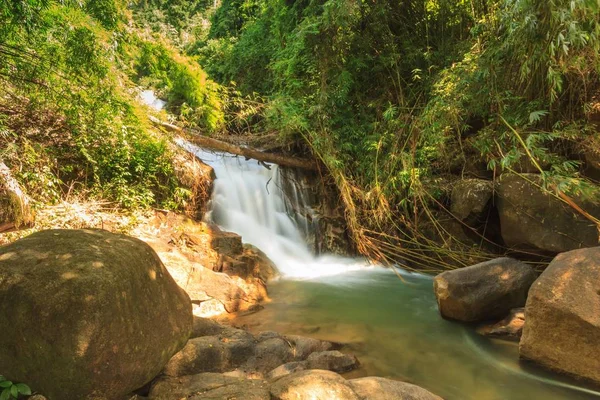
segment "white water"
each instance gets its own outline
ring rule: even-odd
[[[247,160],[227,154],[209,152],[181,140],[180,145],[193,153],[204,162],[213,167],[216,177],[208,218],[224,229],[241,235],[243,241],[259,248],[273,261],[284,278],[307,279],[335,275],[354,270],[363,269],[370,266],[365,260],[348,258],[331,255],[315,256],[306,243],[305,237],[286,205],[285,193],[283,191],[280,171],[278,165],[268,165],[270,169],[254,160]],[[288,202],[296,202],[303,201],[303,197],[296,192]],[[302,230],[307,230],[308,226],[304,225]]]
[[[140,98],[144,104],[145,104],[158,111],[160,111],[165,107],[166,103],[167,102],[156,97],[154,91],[150,90],[145,90],[140,93]]]

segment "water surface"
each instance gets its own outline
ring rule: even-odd
[[[351,376],[375,375],[404,380],[424,387],[448,400],[517,400],[600,399],[585,388],[568,388],[575,383],[555,375],[518,362],[518,347],[516,343],[490,339],[477,335],[472,327],[442,319],[439,315],[433,292],[431,278],[417,275],[404,274],[404,283],[388,270],[349,272],[342,275],[306,281],[284,280],[270,284],[269,291],[272,301],[260,312],[236,319],[235,324],[246,325],[251,331],[275,330],[281,333],[307,335],[321,339],[349,343],[349,350],[358,357],[362,365],[359,371],[352,372]]]

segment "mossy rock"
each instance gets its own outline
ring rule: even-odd
[[[192,325],[192,309],[189,297],[174,281],[156,254],[147,244],[134,238],[101,230],[49,230],[36,233],[0,249],[0,372],[9,379],[26,383],[52,400],[117,399],[144,385],[157,375],[172,356],[184,346],[190,336]]]

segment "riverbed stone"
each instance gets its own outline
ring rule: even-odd
[[[230,328],[217,336],[204,336],[190,339],[183,349],[172,357],[164,368],[164,374],[170,376],[181,376],[197,374],[203,372],[223,372],[235,369],[243,364],[247,359],[252,357],[255,353],[256,347],[256,342],[253,336],[249,333],[238,329]]]
[[[533,174],[503,174],[499,180],[497,187],[498,198],[497,207],[499,212],[502,237],[507,246],[522,250],[546,252],[553,254],[581,248],[598,246],[598,234],[596,225],[578,212],[573,208],[556,197],[540,189],[541,179],[539,175]],[[594,217],[600,218],[600,206],[584,199],[575,197],[573,199],[576,204]]]
[[[309,369],[315,369],[328,370],[340,373],[348,372],[358,368],[359,364],[358,359],[353,355],[341,353],[340,351],[334,350],[332,351],[318,352],[310,354],[307,359]]]
[[[194,315],[193,320],[192,332],[189,339],[205,336],[212,336],[220,334],[225,328],[224,326],[214,321],[207,318],[203,318],[195,316]]]
[[[442,400],[442,398],[418,386],[409,383],[398,381],[377,377],[367,377],[363,378],[355,379],[349,381],[352,388],[361,399],[368,400]]]
[[[179,377],[172,377],[164,376],[157,379],[152,386],[149,393],[149,399],[164,400],[179,400],[194,395],[203,393],[226,386],[235,384],[241,380],[235,377],[231,377],[218,373],[201,373],[199,374],[190,375]]]
[[[0,372],[10,380],[28,383],[31,388],[53,399],[116,399],[142,386],[157,375],[173,354],[183,347],[191,333],[192,319],[190,298],[176,284],[154,251],[144,242],[130,237],[101,230],[50,230],[39,232],[0,248]]]
[[[524,307],[519,307],[521,308],[512,309],[507,317],[500,321],[492,324],[486,324],[477,328],[477,332],[482,335],[499,338],[512,341],[518,341],[522,335],[522,331],[525,323],[525,316]]]
[[[280,400],[300,400],[323,399],[350,400],[362,400],[350,386],[350,383],[337,373],[323,370],[308,370],[298,372],[285,376],[273,383],[270,391],[273,399]]]
[[[503,257],[467,267],[444,272],[434,278],[434,290],[441,315],[445,318],[468,322],[489,320],[505,317],[511,309],[524,306],[529,288],[536,278],[536,274],[530,266],[512,258]]]
[[[551,369],[595,382],[600,384],[600,247],[576,250],[558,255],[531,287],[525,310],[526,320],[520,344],[520,356]]]
[[[273,380],[283,377],[296,372],[302,371],[307,369],[308,363],[305,361],[293,361],[295,362],[290,362],[279,366],[268,373],[267,376],[268,379]]]

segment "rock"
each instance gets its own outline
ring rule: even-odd
[[[307,361],[293,361],[295,362],[290,362],[279,366],[268,373],[267,376],[268,379],[273,380],[289,375],[296,372],[302,371],[307,369]]]
[[[529,288],[536,278],[535,273],[531,267],[517,260],[509,258],[500,258],[468,267],[444,272],[434,278],[434,290],[441,315],[445,318],[468,322],[502,318],[508,314],[511,309],[524,306]]]
[[[212,194],[213,187],[213,183],[216,178],[213,168],[204,163],[192,154],[174,143],[171,147],[173,156],[172,161],[176,177],[181,185],[189,190],[191,194],[184,204],[185,214],[191,218],[201,220],[207,210],[208,204]]]
[[[525,310],[526,320],[520,344],[520,357],[534,361],[551,369],[600,383],[600,307],[600,247],[596,247],[559,254],[531,287]]]
[[[583,153],[584,162],[584,174],[588,177],[600,182],[600,151],[596,145],[589,148],[585,149]]]
[[[190,334],[192,326],[191,304],[188,296],[177,286],[156,254],[148,245],[134,238],[101,230],[49,230],[40,232],[0,248],[0,369],[8,379],[28,383],[31,388],[55,399],[119,398],[144,385],[157,375],[172,355],[182,348]]]
[[[473,224],[478,220],[487,218],[488,206],[493,196],[494,189],[492,181],[478,179],[467,179],[456,182],[452,190],[451,203],[451,211],[454,216],[468,224]]]
[[[598,234],[596,225],[581,215],[574,209],[553,196],[542,191],[536,184],[540,183],[540,175],[530,174],[524,174],[520,176],[512,174],[503,174],[499,181],[497,190],[498,196],[497,204],[500,220],[502,237],[507,246],[523,250],[558,253],[580,248],[598,246]],[[600,207],[582,199],[574,198],[575,203],[595,217],[600,219]]]
[[[210,336],[217,335],[223,331],[225,327],[212,320],[195,316],[194,315],[193,320],[192,332],[189,339],[205,336]]]
[[[167,376],[180,376],[196,374],[203,372],[223,372],[231,370],[241,366],[244,362],[255,354],[256,342],[252,335],[245,331],[231,328],[227,335],[219,336],[206,336],[190,339],[184,348],[170,359],[163,371]]]
[[[296,359],[303,360],[307,358],[311,353],[315,352],[319,352],[339,349],[341,345],[326,341],[322,341],[317,339],[307,337],[292,335],[287,335],[282,337],[288,342],[289,342],[292,348],[295,355]]]
[[[149,395],[149,399],[162,400],[176,400],[187,399],[191,400],[210,399],[220,400],[225,399],[270,400],[269,386],[266,381],[261,380],[243,379],[227,376],[223,374],[211,373],[201,373],[201,374],[185,376],[179,378],[167,377],[160,378],[153,386]]]
[[[403,382],[376,377],[366,377],[364,378],[354,379],[348,382],[361,399],[370,400],[442,400],[442,398],[418,386]]]
[[[238,277],[231,277],[225,274],[212,271],[200,265],[182,273],[175,272],[179,279],[177,281],[182,283],[182,286],[190,296],[193,302],[201,303],[205,301],[213,299],[222,304],[223,308],[229,313],[248,309],[254,306],[261,301],[267,298],[266,287],[264,282],[250,282]],[[169,270],[177,270],[178,266],[170,263]],[[217,303],[208,308],[211,310],[220,309]],[[217,314],[211,314],[195,314],[199,316],[213,316]],[[187,276],[186,281],[182,279]]]
[[[271,387],[271,395],[274,400],[302,400],[325,399],[348,400],[362,400],[351,387],[348,381],[339,375],[333,372],[320,370],[310,370],[306,371],[302,371],[288,375],[276,381]]]
[[[247,371],[257,371],[265,373],[287,362],[300,359],[294,357],[292,345],[281,337],[276,337],[261,341],[257,346],[254,356],[251,358],[244,364],[243,369]]]
[[[497,323],[484,325],[477,328],[477,332],[482,335],[487,336],[495,337],[518,342],[522,334],[523,327],[525,322],[525,317],[524,308],[517,308],[510,311],[510,314],[505,318]]]
[[[357,358],[353,355],[344,354],[338,351],[327,351],[323,352],[319,352],[310,354],[307,359],[309,369],[315,369],[328,370],[340,373],[348,372],[357,368],[359,365]]]
[[[242,254],[243,248],[241,237],[240,235],[230,232],[226,232],[221,230],[216,226],[211,226],[211,239],[210,243],[212,248],[219,253],[229,256],[234,257]]]
[[[18,182],[13,178],[9,168],[4,163],[0,162],[0,233],[16,230],[28,228],[32,226],[34,221],[33,214],[30,207],[29,200],[21,188]]]
[[[328,254],[351,255],[357,253],[350,238],[345,216],[344,208],[340,200],[340,194],[334,181],[330,179],[326,180],[319,174],[313,171],[281,167],[280,171],[282,175],[282,189],[286,195],[286,207],[305,235],[305,239],[309,247],[313,249],[316,254]],[[303,201],[297,201],[299,195]]]
[[[266,255],[266,254],[256,247],[249,244],[243,244],[244,250],[240,260],[247,264],[253,276],[257,276],[265,282],[268,282],[279,277],[280,275],[275,265]]]
[[[177,377],[161,377],[153,384],[149,394],[149,399],[166,400],[179,400],[183,398],[187,398],[191,395],[209,391],[215,389],[228,385],[236,383],[240,379],[233,377],[229,377],[216,373],[200,373],[200,374]]]
[[[223,400],[227,399],[260,400],[271,400],[270,389],[268,384],[266,381],[255,379],[244,379],[203,393],[188,397],[189,400]]]

